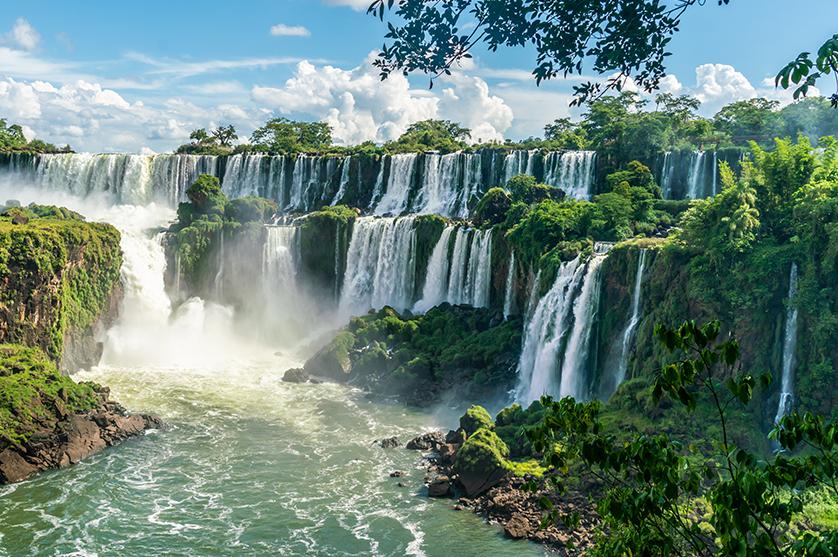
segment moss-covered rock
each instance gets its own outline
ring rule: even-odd
[[[509,450],[505,443],[492,431],[487,428],[481,428],[470,435],[457,453],[454,469],[458,476],[460,483],[469,497],[477,496],[496,485],[510,473]]]
[[[472,435],[479,429],[483,428],[491,430],[495,428],[495,424],[487,410],[483,407],[478,405],[472,405],[459,420],[460,429],[464,431],[467,437]]]
[[[0,328],[0,343],[19,343],[39,347],[54,361],[61,362],[64,369],[97,363],[99,353],[93,340],[94,329],[101,324],[106,324],[115,316],[121,291],[119,281],[122,258],[119,232],[112,226],[100,223],[87,223],[78,214],[49,207],[30,206],[26,209],[32,217],[26,223],[18,224],[9,216],[0,217]]]

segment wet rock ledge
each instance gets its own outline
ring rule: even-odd
[[[77,383],[60,373],[52,362],[40,350],[16,345],[0,345],[0,423],[0,484],[11,483],[21,481],[40,471],[68,466],[133,436],[162,426],[160,419],[149,415],[128,414],[122,406],[109,399],[109,389],[92,383]]]

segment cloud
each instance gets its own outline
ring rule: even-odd
[[[126,59],[153,67],[148,73],[152,75],[168,75],[180,78],[192,77],[200,75],[228,70],[253,69],[255,68],[264,69],[274,66],[296,64],[302,60],[298,57],[273,57],[247,58],[231,60],[209,60],[197,62],[192,62],[170,59],[157,59],[138,52],[131,52],[125,55]]]
[[[190,130],[200,127],[213,127],[222,123],[231,123],[240,129],[251,129],[261,122],[263,114],[257,110],[250,110],[231,104],[221,104],[217,106],[200,106],[178,98],[170,98],[153,105],[139,101],[131,102],[115,91],[96,83],[79,80],[58,86],[44,81],[18,81],[12,78],[0,79],[0,112],[13,122],[23,124],[27,138],[37,137],[58,144],[70,143],[76,150],[96,152],[128,151],[135,152],[142,147],[154,148],[158,151],[167,151],[188,140]]]
[[[351,8],[357,11],[366,11],[373,2],[370,0],[324,0],[326,4],[334,6],[346,6]]]
[[[315,118],[331,124],[336,141],[347,145],[370,140],[381,142],[397,138],[414,122],[431,118],[453,119],[471,128],[485,140],[502,139],[504,133],[511,125],[513,117],[512,111],[500,97],[490,94],[488,85],[479,77],[468,77],[459,72],[438,82],[435,91],[413,89],[407,78],[397,73],[384,81],[380,81],[377,70],[371,65],[374,52],[359,66],[348,70],[327,65],[318,67],[307,61],[300,62],[293,76],[281,87],[254,86],[250,97],[257,104],[290,116]]]
[[[15,45],[23,50],[30,51],[36,49],[40,42],[40,35],[34,27],[24,18],[18,18],[10,32],[6,36],[6,42]]]
[[[270,34],[273,36],[298,37],[307,37],[311,36],[311,32],[304,26],[291,26],[284,24],[275,24],[270,29]]]

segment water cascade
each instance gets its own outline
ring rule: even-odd
[[[376,215],[392,214],[397,215],[407,211],[410,193],[416,171],[417,154],[400,154],[391,156],[390,165],[390,170],[386,185],[386,190],[383,196],[376,206],[374,211]]]
[[[456,231],[456,226],[447,226],[443,231],[430,257],[421,299],[414,305],[414,312],[424,313],[447,298],[450,263],[449,258],[449,248],[452,234]]]
[[[660,182],[662,195],[663,199],[672,199],[672,184],[675,170],[675,166],[673,163],[673,155],[671,151],[668,151],[664,153],[660,176]]]
[[[634,340],[636,330],[641,318],[641,294],[644,274],[648,251],[642,248],[639,253],[638,264],[634,282],[631,306],[631,315],[621,337],[620,353],[617,367],[615,380],[612,386],[612,393],[624,381],[626,376],[630,351]]]
[[[785,324],[783,348],[781,392],[775,423],[779,422],[793,407],[795,354],[797,341],[798,309],[795,298],[797,294],[798,284],[798,269],[797,264],[793,262],[790,272],[786,319]]]
[[[514,294],[516,283],[516,260],[514,251],[512,251],[510,255],[510,260],[508,266],[507,276],[505,286],[504,311],[504,318],[509,318],[513,310],[514,300]]]
[[[567,151],[562,153],[554,152],[546,154],[544,161],[544,183],[563,189],[568,198],[581,199],[590,199],[592,192],[595,176],[595,169],[596,153],[592,151]]]
[[[489,303],[491,271],[491,261],[492,235],[491,230],[470,230],[466,228],[459,228],[456,233],[451,263],[451,271],[446,301],[455,305],[470,305],[474,307],[487,307]]]
[[[400,311],[411,307],[413,301],[416,258],[416,237],[414,225],[415,217],[363,217],[356,220],[349,245],[340,303],[341,314],[349,316],[362,314],[373,308],[379,309],[388,305]]]
[[[698,199],[704,196],[702,190],[704,182],[704,172],[705,152],[700,151],[693,154],[688,177],[688,188],[686,194],[687,199]]]
[[[594,254],[583,264],[579,258],[561,264],[554,283],[550,290],[539,302],[528,321],[524,333],[524,341],[518,367],[519,379],[516,398],[524,403],[530,403],[545,394],[558,397],[571,396],[582,401],[589,397],[588,372],[592,331],[599,311],[601,268],[611,244],[597,244]]]

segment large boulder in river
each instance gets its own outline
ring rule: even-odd
[[[472,405],[460,419],[460,427],[465,433],[467,437],[472,435],[478,430],[482,428],[490,429],[494,429],[494,422],[491,416],[484,407],[477,405]]]
[[[310,377],[308,373],[303,369],[288,369],[284,374],[282,378],[283,382],[294,383],[305,383],[309,381]]]
[[[509,450],[505,443],[492,431],[487,428],[481,428],[468,438],[456,454],[456,460],[454,464],[454,471],[458,474],[460,483],[469,497],[477,496],[496,485],[509,474]]]
[[[352,371],[352,363],[350,357],[350,352],[355,346],[355,336],[347,331],[342,331],[336,335],[332,341],[306,362],[304,368],[307,373],[313,376],[322,377],[339,381],[346,381]]]
[[[433,431],[421,435],[413,439],[407,443],[406,448],[409,450],[418,450],[423,451],[436,450],[445,444],[445,436],[439,431]]]

